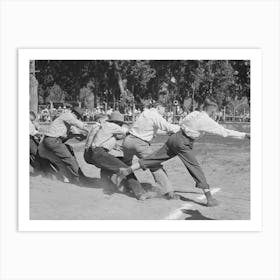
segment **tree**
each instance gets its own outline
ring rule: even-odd
[[[195,98],[198,104],[202,104],[206,97],[215,100],[218,104],[220,106],[224,105],[226,101],[228,96],[235,96],[236,73],[231,65],[228,61],[210,60],[212,61],[199,61],[198,66],[193,73],[194,80],[193,82],[196,93]]]
[[[192,104],[193,109],[198,105],[203,103],[206,97],[213,99],[221,106],[224,106],[237,97],[238,101],[245,96],[250,100],[250,61],[236,60],[237,61],[219,60],[83,60],[74,61],[70,60],[40,60],[36,62],[36,66],[39,71],[37,77],[39,84],[39,92],[40,102],[45,102],[51,99],[62,101],[75,101],[80,100],[84,106],[91,107],[103,102],[114,104],[114,108],[118,103],[123,106],[133,106],[133,104],[143,102],[140,100],[160,100],[170,107],[173,101],[177,100],[187,108]]]
[[[39,112],[38,111],[38,82],[35,75],[35,60],[31,60],[30,63],[30,69],[29,80],[30,84],[29,89],[30,111],[32,111],[35,113]]]
[[[234,60],[236,61],[231,61],[231,64],[234,69],[235,69],[236,73],[236,80],[238,87],[238,97],[241,98],[245,96],[246,96],[249,104],[250,104],[250,61],[248,60]]]
[[[115,70],[115,74],[118,82],[120,92],[124,97],[127,93],[127,89],[134,94],[135,99],[140,100],[146,92],[149,81],[155,77],[155,70],[150,65],[149,61],[133,60],[123,60],[121,61],[114,61]]]
[[[80,89],[79,98],[79,99],[85,107],[92,110],[94,108],[95,104],[95,100],[94,91],[95,88],[94,81],[92,80],[88,82],[86,86],[85,86]]]
[[[46,91],[47,91],[47,95],[46,102],[64,102],[67,95],[67,94],[58,84],[54,83],[52,86],[48,87]]]

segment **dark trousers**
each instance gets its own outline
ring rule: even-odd
[[[48,172],[51,170],[50,163],[48,160],[41,157],[40,156],[38,150],[39,145],[37,141],[33,138],[35,137],[30,136],[30,165],[37,171]]]
[[[184,164],[196,183],[196,187],[204,189],[208,189],[209,187],[204,174],[197,160],[196,159],[192,150],[193,148],[193,140],[185,135],[182,131],[180,131],[170,136],[167,142],[163,145],[164,146],[150,155],[144,158],[139,161],[140,164],[143,169],[148,168],[157,169],[155,168],[161,168],[161,163],[175,156],[178,156]]]
[[[40,165],[38,159],[37,161],[38,145],[37,143],[32,136],[30,136],[30,165],[35,169],[40,169]]]
[[[79,166],[74,156],[60,138],[51,137],[45,136],[44,139],[42,144],[43,144],[45,149],[42,156],[46,158],[51,162],[58,168],[61,173],[67,177],[71,176],[69,177],[70,180],[78,181],[79,175]]]
[[[101,147],[97,147],[94,149],[90,148],[84,151],[84,158],[87,163],[92,164],[101,169],[101,176],[109,177],[113,175],[118,173],[120,168],[126,168],[128,167],[124,162],[110,154],[103,148]],[[125,185],[132,190],[136,197],[138,197],[145,192],[143,188],[139,182],[133,178],[127,178]]]

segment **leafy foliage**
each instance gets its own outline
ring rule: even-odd
[[[93,80],[90,80],[87,84],[87,85],[81,88],[80,91],[79,95],[79,99],[85,107],[89,109],[93,109],[94,108],[94,104],[95,96],[94,97],[95,84]]]
[[[169,105],[176,99],[189,110],[193,106],[199,106],[207,96],[214,100],[221,106],[225,106],[237,100],[241,100],[245,97],[250,101],[250,61],[238,60],[233,61],[223,60],[105,60],[82,61],[82,60],[75,61],[63,60],[40,60],[36,62],[36,69],[40,71],[36,75],[39,82],[39,101],[44,102],[51,101],[55,102],[60,101],[80,101],[86,108],[92,108],[101,103],[106,102],[115,106],[124,107],[131,106],[136,103],[144,103],[148,100],[159,100]]]
[[[66,96],[66,92],[57,84],[55,83],[51,86],[47,87],[46,92],[47,96],[46,99],[47,102],[51,101],[54,102],[64,102]]]

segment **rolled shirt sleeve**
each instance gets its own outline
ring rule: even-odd
[[[69,124],[83,130],[87,130],[88,132],[88,127],[86,123],[84,123],[76,118],[72,113],[65,113],[63,116],[63,120]]]

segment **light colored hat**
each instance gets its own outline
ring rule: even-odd
[[[106,121],[110,122],[114,122],[123,124],[127,124],[126,123],[124,120],[124,116],[118,111],[115,111],[111,113],[110,118],[110,119]]]

